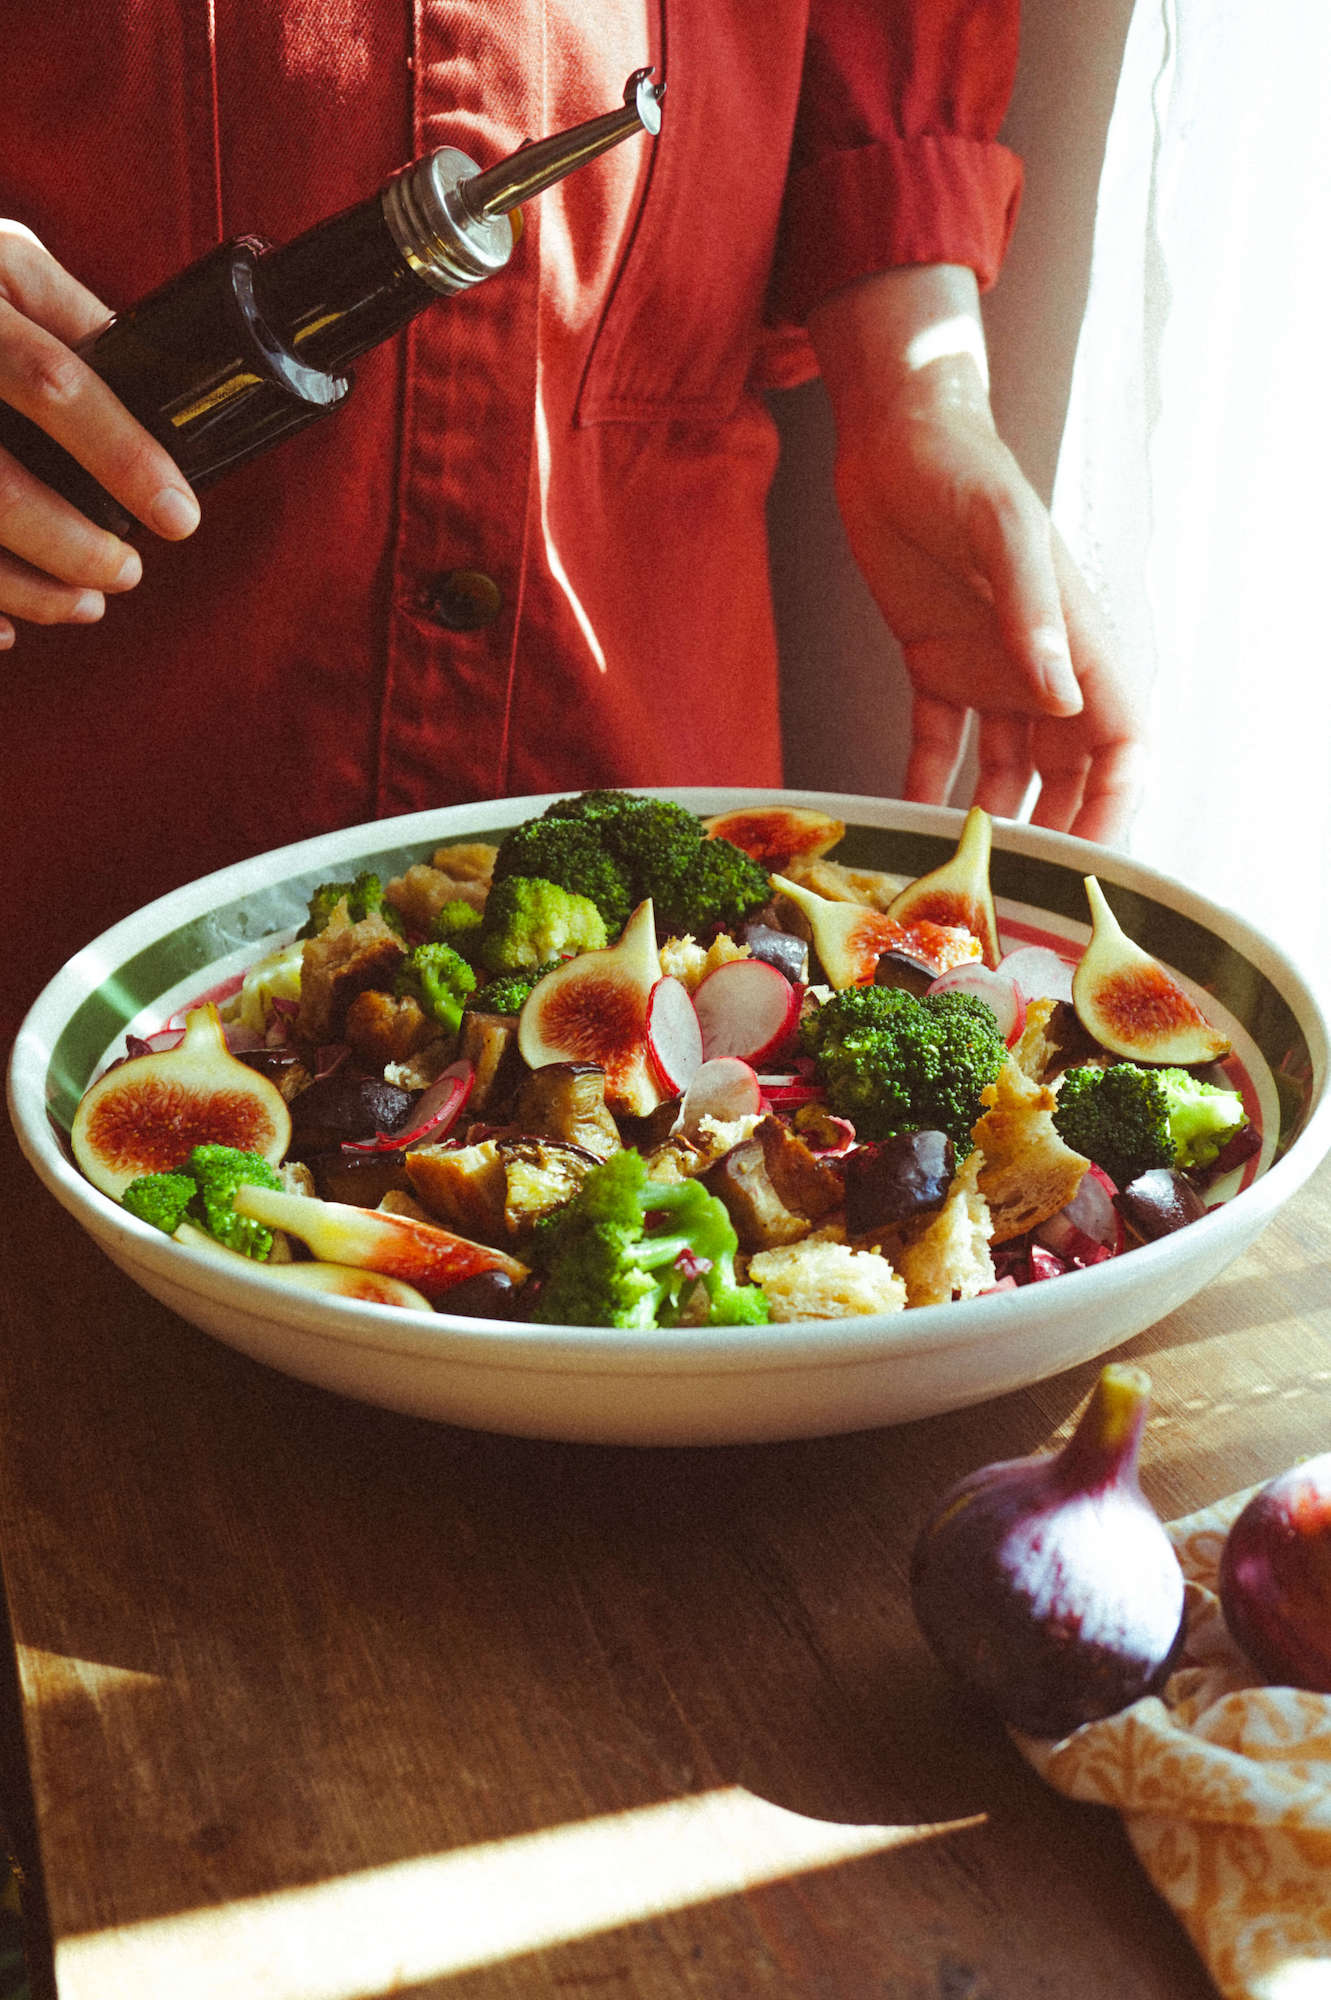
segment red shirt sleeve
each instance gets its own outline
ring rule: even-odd
[[[802,324],[812,306],[836,289],[877,270],[943,262],[969,266],[985,288],[996,278],[1016,217],[1022,174],[1019,158],[996,141],[1016,72],[1020,0],[812,0],[801,91],[773,285],[773,317]]]

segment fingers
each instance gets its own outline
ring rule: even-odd
[[[912,703],[910,751],[902,789],[904,799],[922,803],[946,803],[962,756],[967,710],[917,692]]]
[[[70,452],[129,513],[167,539],[181,539],[198,524],[199,506],[177,466],[70,345],[106,323],[106,306],[59,265],[28,231],[14,223],[0,223],[0,404],[10,405]],[[142,573],[141,557],[126,541],[89,521],[8,452],[0,448],[0,646],[13,645],[16,618],[39,623],[86,622],[101,615],[107,594],[131,589]]]
[[[1044,508],[1012,462],[1012,480],[1002,487],[986,487],[972,502],[969,527],[972,550],[981,573],[990,590],[1003,650],[1025,677],[1037,706],[1045,712],[1069,716],[1078,713],[1083,703],[1069,643],[1051,526]]]

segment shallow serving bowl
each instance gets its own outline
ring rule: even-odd
[[[629,1332],[579,1327],[537,1327],[399,1309],[284,1291],[258,1268],[182,1247],[129,1215],[84,1180],[68,1155],[67,1130],[80,1093],[129,1032],[146,1032],[257,957],[272,934],[295,930],[313,886],[372,867],[386,878],[447,840],[488,838],[541,810],[550,796],[420,812],[297,844],[214,874],[153,903],[82,950],[43,991],[20,1030],[9,1072],[10,1111],[23,1149],[42,1181],[125,1273],[189,1322],[253,1357],[292,1375],[379,1405],[478,1428],[580,1441],[707,1443],[813,1436],[895,1423],[991,1398],[1104,1353],[1179,1307],[1238,1255],[1331,1150],[1327,1020],[1306,981],[1280,950],[1237,917],[1120,854],[1017,824],[996,824],[992,878],[1005,943],[1083,943],[1089,933],[1083,876],[1097,874],[1130,935],[1168,965],[1233,1041],[1262,1124],[1263,1152],[1233,1197],[1178,1234],[1091,1269],[967,1302],[836,1322],[766,1328]],[[668,794],[701,814],[772,800],[820,808],[848,823],[836,858],[913,877],[953,851],[961,813],[834,794],[675,790]]]

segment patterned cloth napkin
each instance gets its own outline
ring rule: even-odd
[[[1331,2000],[1331,1697],[1265,1684],[1239,1652],[1224,1625],[1215,1586],[1224,1535],[1255,1487],[1167,1526],[1187,1580],[1187,1646],[1181,1663],[1159,1695],[1141,1699],[1113,1717],[1084,1725],[1059,1742],[1012,1734],[1021,1752],[1050,1785],[1071,1797],[1116,1806],[1147,1873],[1181,1918],[1225,2000]]]

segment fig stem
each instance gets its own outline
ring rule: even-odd
[[[1058,1468],[1063,1482],[1072,1490],[1092,1490],[1117,1483],[1135,1482],[1138,1456],[1150,1403],[1151,1382],[1144,1370],[1126,1363],[1109,1363],[1102,1369],[1093,1392],[1069,1440],[1058,1455]]]

